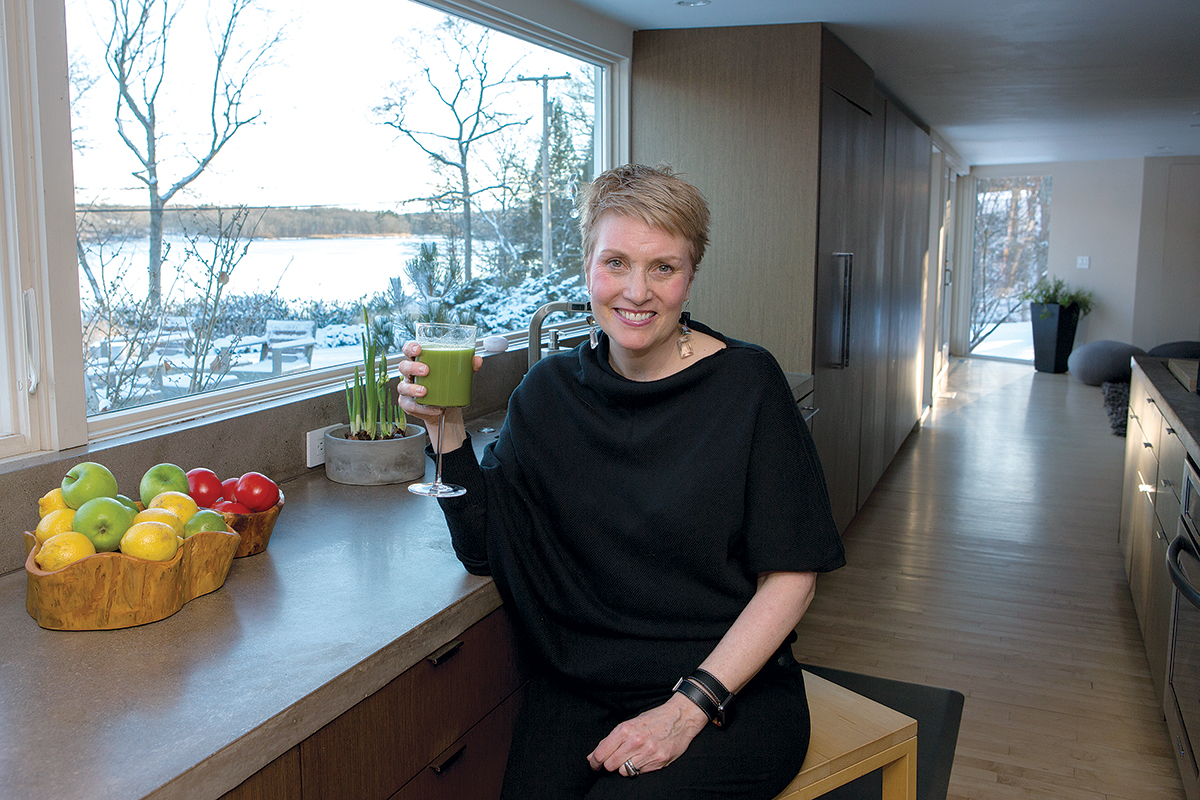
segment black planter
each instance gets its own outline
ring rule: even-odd
[[[1067,371],[1068,358],[1071,353],[1079,319],[1079,307],[1075,305],[1066,307],[1056,304],[1031,303],[1033,341],[1035,354],[1035,369],[1042,372],[1062,373]]]

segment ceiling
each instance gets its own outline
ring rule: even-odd
[[[877,80],[952,147],[968,165],[1007,164],[1200,154],[1200,0],[712,0],[707,6],[685,7],[673,0],[575,0],[582,5],[638,29],[748,25],[821,21],[874,68]]]

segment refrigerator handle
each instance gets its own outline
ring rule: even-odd
[[[850,367],[851,307],[851,303],[853,279],[853,253],[845,252],[833,253],[833,257],[842,261],[842,303],[841,342],[838,360],[831,365],[833,368],[844,369]]]

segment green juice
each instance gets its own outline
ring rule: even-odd
[[[418,401],[425,405],[440,407],[461,407],[470,405],[475,350],[473,346],[469,348],[451,349],[441,349],[423,345],[419,360],[429,366],[429,375],[416,378],[416,383],[427,388],[427,394]]]

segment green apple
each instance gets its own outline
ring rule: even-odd
[[[207,531],[227,531],[226,518],[220,513],[211,509],[200,509],[191,517],[185,525],[183,535],[185,539],[197,533]]]
[[[117,494],[116,499],[131,510],[136,515],[141,510],[135,501],[123,494]]]
[[[114,498],[118,492],[117,482],[111,471],[99,463],[93,462],[82,462],[69,469],[61,483],[63,499],[68,507],[77,510],[86,502],[97,497],[105,497]]]
[[[154,497],[165,491],[178,491],[188,495],[189,487],[186,472],[179,466],[169,463],[161,463],[150,468],[143,476],[139,485],[139,492],[141,501],[144,507],[149,508]]]
[[[97,552],[111,552],[117,550],[122,537],[134,522],[134,512],[116,498],[106,497],[98,497],[87,501],[76,511],[71,528],[89,538]]]

